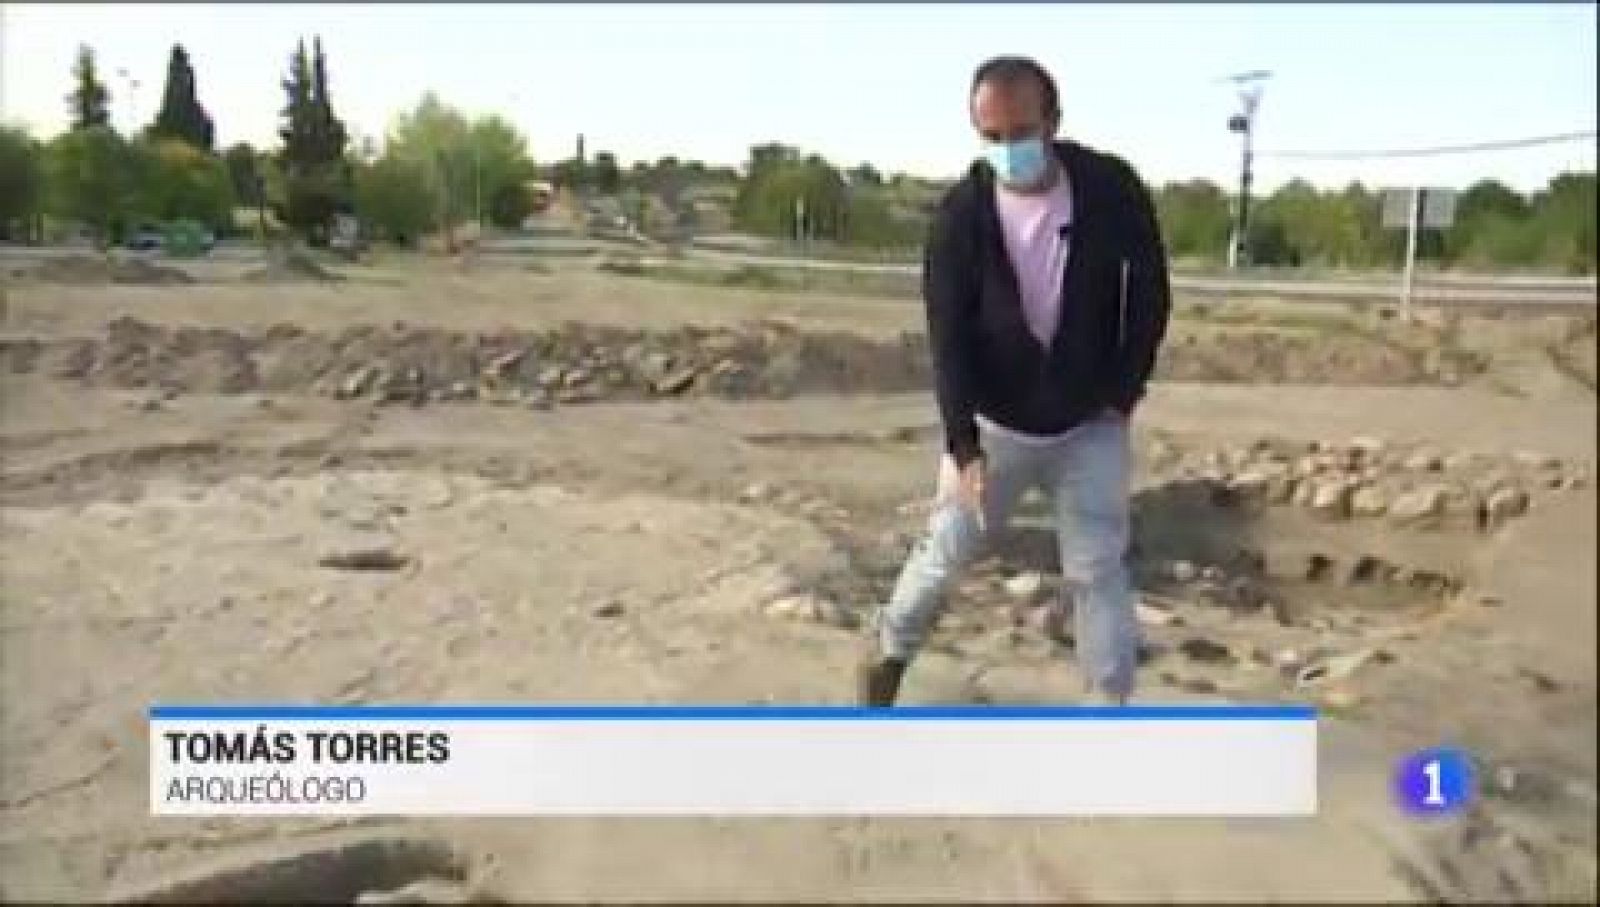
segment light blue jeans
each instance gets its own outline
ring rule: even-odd
[[[1041,443],[986,429],[981,432],[987,462],[982,525],[974,511],[956,500],[954,463],[947,457],[941,459],[937,496],[927,532],[907,558],[890,599],[877,618],[881,654],[908,660],[919,650],[961,572],[979,551],[981,543],[1007,525],[1022,495],[1031,488],[1040,488],[1051,505],[1059,547],[1064,597],[1071,597],[1076,653],[1087,691],[1121,699],[1132,692],[1140,634],[1125,558],[1129,542],[1130,445],[1127,419],[1111,412],[1081,424],[1060,438]]]

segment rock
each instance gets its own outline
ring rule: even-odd
[[[1199,695],[1208,695],[1216,693],[1220,690],[1214,681],[1204,678],[1184,678],[1177,681],[1176,686],[1186,692]]]
[[[1357,488],[1351,498],[1350,507],[1352,514],[1357,517],[1368,518],[1382,516],[1388,508],[1388,502],[1387,497],[1381,489],[1372,484],[1364,484]]]
[[[1351,585],[1369,584],[1385,577],[1386,573],[1392,568],[1381,558],[1370,555],[1362,555],[1356,560],[1346,578],[1346,584]]]
[[[566,375],[565,369],[558,366],[550,366],[541,370],[537,378],[537,383],[549,391],[563,385]]]
[[[1564,481],[1562,487],[1566,490],[1580,490],[1586,487],[1588,483],[1588,479],[1586,475],[1581,473],[1575,473],[1567,476]]]
[[[802,595],[791,595],[772,600],[767,603],[762,607],[762,611],[768,616],[783,619],[813,619],[815,612],[814,603],[810,596]]]
[[[321,609],[329,606],[334,602],[334,597],[329,593],[325,591],[320,591],[311,596],[309,603],[312,607]]]
[[[1440,472],[1444,467],[1444,460],[1438,452],[1425,449],[1414,452],[1403,464],[1407,470],[1419,472]]]
[[[1529,450],[1520,450],[1513,453],[1513,459],[1518,465],[1528,469],[1559,469],[1562,464],[1560,458]]]
[[[780,597],[768,602],[762,609],[767,616],[786,620],[821,623],[851,629],[859,625],[859,616],[848,608],[833,600],[809,593],[799,593]]]
[[[1201,637],[1191,637],[1182,641],[1178,646],[1179,651],[1189,659],[1202,663],[1223,664],[1230,663],[1234,660],[1234,656],[1227,646]]]
[[[383,369],[377,366],[367,366],[348,375],[338,388],[335,395],[341,399],[351,399],[363,396],[374,384],[379,382],[383,375]]]
[[[1149,626],[1168,626],[1178,624],[1180,620],[1173,611],[1165,607],[1154,605],[1143,600],[1136,602],[1136,612],[1138,621],[1142,624]]]
[[[1352,488],[1348,482],[1342,479],[1325,479],[1315,483],[1310,500],[1310,507],[1313,512],[1326,519],[1344,519],[1349,513]]]
[[[1248,467],[1233,477],[1227,487],[1245,500],[1265,500],[1274,501],[1280,497],[1289,480],[1289,469],[1281,464],[1263,464]]]
[[[1243,665],[1254,668],[1274,666],[1274,656],[1266,649],[1256,644],[1250,643],[1243,643],[1231,648],[1234,658]]]
[[[563,389],[571,390],[580,388],[591,382],[593,375],[587,368],[579,367],[570,370],[566,373],[561,382]]]
[[[653,383],[653,389],[659,394],[675,395],[685,391],[695,382],[698,372],[694,367],[685,367],[665,375],[658,381]]]
[[[1273,664],[1283,671],[1296,673],[1305,665],[1305,657],[1298,649],[1288,648],[1278,651],[1273,658]]]
[[[640,360],[640,365],[644,376],[648,382],[655,383],[659,381],[669,373],[675,364],[675,359],[671,354],[661,351],[655,351],[645,354]]]
[[[625,611],[625,607],[620,601],[613,599],[605,602],[599,605],[592,610],[592,615],[598,618],[615,618],[623,615]]]
[[[1317,697],[1318,704],[1326,708],[1337,710],[1350,710],[1362,704],[1366,700],[1360,693],[1349,687],[1341,685],[1336,685],[1320,691]]]
[[[1335,683],[1345,680],[1370,661],[1377,660],[1386,660],[1389,656],[1380,649],[1372,648],[1364,648],[1354,652],[1329,657],[1303,667],[1296,677],[1296,685],[1303,687],[1321,683]]]
[[[1388,513],[1391,521],[1399,525],[1422,525],[1439,519],[1445,512],[1449,496],[1449,490],[1447,486],[1435,483],[1410,490],[1396,497],[1389,507]]]
[[[1037,632],[1046,639],[1069,646],[1074,645],[1075,641],[1067,626],[1067,613],[1055,603],[1045,603],[1033,607],[1024,615],[1024,624]]]
[[[1173,580],[1179,583],[1191,583],[1199,576],[1199,570],[1193,563],[1186,560],[1175,560],[1169,564],[1169,574]]]
[[[493,358],[484,369],[484,376],[496,380],[504,378],[506,374],[515,368],[526,356],[526,350],[515,350]]]
[[[1256,611],[1265,603],[1265,597],[1254,581],[1247,577],[1234,577],[1227,582],[1224,589],[1224,596],[1226,604],[1235,611]]]
[[[1387,449],[1386,443],[1379,439],[1368,436],[1359,436],[1351,439],[1348,445],[1349,449],[1357,453],[1364,462],[1375,462],[1383,456]]]
[[[841,629],[852,630],[856,629],[861,625],[861,620],[858,614],[843,604],[832,599],[820,598],[816,600],[813,610],[813,619],[823,624]]]
[[[1306,582],[1318,582],[1327,577],[1335,562],[1332,558],[1320,553],[1313,553],[1307,557],[1303,578]]]
[[[1200,576],[1203,581],[1210,583],[1221,583],[1226,579],[1226,575],[1222,569],[1214,565],[1208,565],[1201,570]]]
[[[1005,581],[1004,588],[1009,595],[1021,599],[1029,599],[1037,597],[1044,589],[1044,577],[1038,572],[1031,571],[1016,575]]]
[[[739,500],[744,503],[755,503],[763,501],[771,497],[773,490],[771,486],[762,482],[755,482],[746,487],[739,496]]]
[[[1295,507],[1307,508],[1311,507],[1316,491],[1317,480],[1310,477],[1296,479],[1290,495],[1290,501]]]
[[[1560,689],[1559,683],[1544,673],[1534,669],[1525,667],[1518,667],[1517,673],[1532,683],[1540,693],[1553,693]]]
[[[1310,478],[1315,476],[1323,470],[1323,461],[1319,455],[1307,455],[1301,457],[1294,463],[1291,474],[1297,478]]]
[[[1529,509],[1529,494],[1520,488],[1502,487],[1493,492],[1484,503],[1484,515],[1486,519],[1487,528],[1499,527],[1509,520],[1522,515]]]
[[[392,571],[402,569],[411,563],[411,557],[399,553],[390,545],[382,543],[367,543],[330,550],[319,558],[318,565],[326,568],[359,571]]]
[[[1160,439],[1155,439],[1148,445],[1146,455],[1151,466],[1157,469],[1162,469],[1172,465],[1182,456],[1172,444]]]
[[[472,383],[462,380],[456,380],[448,386],[446,399],[455,400],[471,400],[477,395],[477,389]]]

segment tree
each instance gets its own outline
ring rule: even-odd
[[[74,69],[75,88],[68,98],[71,109],[71,129],[80,130],[111,126],[109,109],[110,93],[98,77],[93,52],[87,45],[80,45]]]
[[[383,237],[397,244],[409,246],[435,227],[438,210],[435,191],[429,191],[436,174],[426,161],[414,158],[387,154],[357,172],[357,197],[358,215]]]
[[[814,154],[802,158],[798,150],[785,145],[770,143],[753,147],[734,205],[734,220],[741,228],[758,234],[793,238],[842,239],[849,201],[844,177],[824,159]]]
[[[198,101],[195,76],[186,52],[181,45],[174,45],[171,52],[161,108],[149,130],[151,137],[178,139],[206,152],[212,151],[214,144],[214,128],[212,119]]]
[[[397,118],[387,137],[382,158],[408,161],[407,173],[426,176],[414,182],[412,192],[424,195],[430,206],[432,225],[450,227],[462,219],[484,217],[500,226],[519,227],[532,203],[524,185],[538,175],[538,169],[528,154],[526,139],[505,119],[492,115],[472,121],[429,91],[413,110]]]
[[[1217,258],[1223,255],[1232,229],[1229,199],[1223,189],[1206,180],[1192,180],[1184,183],[1169,183],[1157,193],[1156,203],[1164,241],[1170,254],[1176,257]]]
[[[490,220],[512,227],[519,226],[525,214],[508,224],[494,217],[494,199],[503,196],[509,200],[524,194],[525,184],[537,176],[537,168],[529,154],[525,138],[507,121],[497,116],[489,115],[478,119],[471,124],[468,136],[468,147],[475,172],[474,202],[486,205]]]
[[[133,208],[136,164],[132,151],[124,140],[107,125],[65,131],[50,143],[46,158],[48,210],[59,218],[87,226],[98,242],[113,241]]]
[[[518,229],[533,212],[534,200],[531,192],[525,184],[507,182],[498,186],[491,197],[489,205],[489,219],[492,224],[502,229]]]
[[[314,54],[308,58],[303,40],[291,57],[289,74],[283,83],[288,102],[282,113],[285,123],[279,132],[284,144],[279,157],[285,180],[284,220],[314,243],[324,242],[333,215],[349,204],[351,193],[352,173],[344,154],[348,137],[345,127],[333,111],[327,80],[326,60],[319,39],[314,39]]]
[[[577,190],[585,189],[591,185],[589,166],[582,160],[575,158],[569,158],[558,162],[552,168],[551,178],[556,185],[566,189]]]
[[[0,126],[0,240],[33,239],[35,221],[43,206],[45,191],[45,179],[40,147],[25,130],[16,127]]]
[[[1253,218],[1246,245],[1248,262],[1253,265],[1294,267],[1300,264],[1300,253],[1293,245],[1284,222],[1276,216],[1263,211],[1260,217]]]
[[[134,145],[135,171],[137,176],[132,209],[142,219],[160,223],[181,220],[199,221],[217,232],[225,232],[231,229],[236,198],[228,166],[224,161],[182,140],[169,138],[147,140]]]
[[[1536,195],[1531,205],[1538,238],[1540,264],[1572,274],[1593,274],[1596,266],[1597,218],[1596,176],[1594,172],[1581,173],[1563,173],[1553,178],[1544,191]]]
[[[869,163],[863,162],[849,171],[848,176],[849,182],[854,186],[861,186],[880,187],[884,185],[884,180],[880,172]]]
[[[234,194],[239,203],[254,206],[263,203],[259,183],[263,176],[259,161],[259,154],[249,143],[239,142],[228,148],[223,155],[223,160],[228,172]]]
[[[601,151],[596,154],[590,175],[590,185],[602,194],[613,195],[621,189],[622,175],[614,154],[607,151]]]

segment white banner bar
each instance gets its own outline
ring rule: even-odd
[[[162,706],[151,709],[151,802],[155,815],[646,815],[1299,816],[1315,814],[1317,738],[1314,709],[1302,707],[908,707],[884,709],[821,707],[451,707]]]

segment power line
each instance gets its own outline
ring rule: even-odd
[[[1526,138],[1483,142],[1463,145],[1394,150],[1336,151],[1261,151],[1256,154],[1269,157],[1309,160],[1332,160],[1374,158],[1420,157],[1475,152],[1505,150],[1596,138],[1596,132],[1591,130]]]

